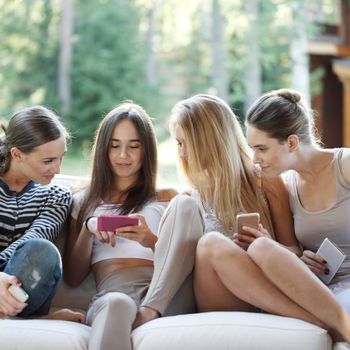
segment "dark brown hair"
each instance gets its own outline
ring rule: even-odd
[[[0,126],[4,133],[0,140],[0,175],[4,175],[9,169],[11,162],[11,156],[10,154],[11,148],[15,147],[24,153],[30,153],[37,147],[48,142],[53,141],[63,136],[68,140],[69,138],[69,133],[62,124],[56,114],[52,111],[42,106],[33,106],[21,110],[13,115],[7,124],[1,122]]]
[[[246,121],[249,125],[267,133],[271,137],[276,139],[280,142],[284,141],[291,135],[297,135],[301,142],[308,144],[314,144],[318,142],[315,135],[314,126],[314,122],[312,114],[303,102],[300,94],[296,91],[288,89],[280,89],[266,93],[256,100],[247,112]]]
[[[77,219],[78,224],[76,228],[79,228],[88,215],[96,209],[101,202],[107,198],[110,190],[113,187],[115,175],[109,160],[108,154],[114,129],[123,120],[128,119],[133,123],[139,135],[142,149],[142,164],[139,173],[139,178],[132,186],[125,191],[126,198],[122,203],[117,206],[121,214],[127,214],[133,211],[139,210],[143,205],[155,195],[157,167],[157,149],[155,132],[150,118],[146,111],[140,106],[131,102],[124,102],[109,112],[100,123],[95,136],[92,154],[92,171],[90,184],[86,191],[84,201]]]

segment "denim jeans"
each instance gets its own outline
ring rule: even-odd
[[[47,240],[33,238],[22,243],[18,246],[6,265],[4,272],[10,275],[16,276],[22,283],[22,287],[29,296],[25,309],[17,316],[25,318],[32,316],[44,315],[48,314],[51,303],[62,277],[62,265],[60,253],[53,243]]]

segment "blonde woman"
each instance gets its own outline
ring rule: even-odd
[[[286,191],[279,177],[268,180],[261,176],[259,168],[254,166],[251,153],[236,116],[225,102],[218,97],[207,95],[197,95],[176,104],[172,112],[171,127],[178,144],[178,152],[184,173],[194,189],[193,194],[202,208],[205,224],[205,234],[198,243],[195,263],[194,286],[198,311],[209,311],[222,310],[255,312],[258,308],[270,313],[297,318],[307,321],[340,333],[346,340],[350,339],[349,329],[350,322],[343,310],[328,291],[300,260],[296,254],[301,253],[294,235]],[[245,235],[235,233],[236,215],[242,212],[259,212],[261,219],[259,230],[243,227],[251,234]],[[269,256],[264,256],[262,248],[267,245],[274,248],[269,250]],[[311,290],[305,291],[304,285],[312,286]]]

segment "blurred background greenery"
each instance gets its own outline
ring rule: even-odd
[[[322,76],[322,71],[317,70],[309,74],[307,55],[307,41],[320,31],[319,23],[334,24],[339,20],[337,0],[0,0],[0,116],[7,119],[17,110],[27,105],[42,104],[55,110],[61,117],[74,136],[62,169],[63,174],[87,175],[89,171],[89,155],[95,129],[102,117],[117,104],[126,99],[143,105],[153,118],[160,146],[160,183],[175,185],[179,183],[174,145],[169,141],[168,118],[171,108],[176,101],[197,93],[212,93],[226,99],[240,119],[255,98],[263,92],[282,87],[290,87],[300,90],[307,98],[318,89],[318,81]]]

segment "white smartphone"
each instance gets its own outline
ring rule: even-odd
[[[24,289],[19,286],[12,284],[8,289],[9,292],[18,300],[24,303],[25,302],[28,300],[29,296],[24,290]]]
[[[245,226],[257,229],[259,228],[260,217],[259,213],[241,213],[243,214],[238,214],[236,217],[236,232],[238,233],[242,233],[251,234],[245,231],[244,231],[242,227]]]
[[[345,255],[337,245],[327,238],[326,237],[316,253],[326,260],[329,271],[328,275],[324,274],[318,276],[325,284],[329,284],[345,259]]]

